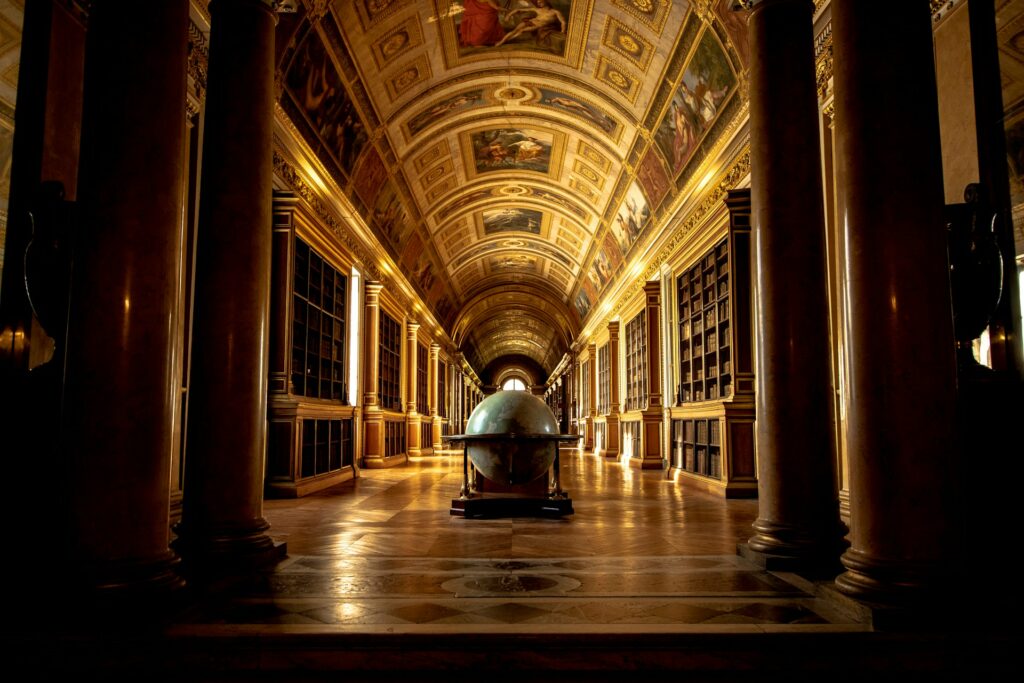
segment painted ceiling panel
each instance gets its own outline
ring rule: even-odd
[[[743,17],[733,14],[728,0],[304,0],[280,63],[282,108],[403,271],[471,359],[486,364],[505,353],[528,356],[550,372],[594,306],[629,266],[635,252],[663,227],[676,196],[737,124],[746,54]]]

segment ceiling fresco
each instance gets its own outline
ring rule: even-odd
[[[688,184],[736,129],[744,108],[745,18],[732,12],[730,0],[305,0],[295,14],[282,16],[278,29],[280,105],[298,133],[475,367],[483,367],[504,355],[528,356],[550,372],[610,287],[624,278],[643,248],[670,221]]]

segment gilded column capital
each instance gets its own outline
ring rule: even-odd
[[[608,322],[609,341],[617,341],[619,333],[620,326],[620,322],[617,320]]]
[[[367,281],[365,284],[365,300],[366,305],[379,306],[379,297],[380,293],[383,288],[383,284],[377,281]]]
[[[433,360],[439,359],[440,351],[441,347],[439,343],[434,342],[429,345],[429,349],[430,355]]]
[[[421,324],[414,320],[408,320],[406,324],[407,331],[407,335],[408,339],[412,340],[416,340],[417,333],[421,326]]]

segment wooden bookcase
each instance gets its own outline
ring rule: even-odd
[[[647,407],[648,396],[647,347],[646,312],[642,310],[627,323],[625,330],[625,408],[626,412],[642,410]]]
[[[675,402],[671,410],[671,468],[683,478],[727,497],[755,497],[757,484],[754,450],[754,386],[752,340],[750,199],[748,190],[732,190],[726,197],[720,219],[725,233],[676,272],[677,357]]]
[[[402,335],[402,325],[385,312],[381,310],[380,317],[379,344],[378,389],[380,406],[385,410],[403,412],[401,396],[401,352],[403,340]]]
[[[298,497],[357,476],[354,458],[358,448],[359,409],[348,404],[347,367],[350,260],[334,241],[333,235],[298,197],[290,193],[274,193],[268,447],[267,451],[266,490],[268,497]]]

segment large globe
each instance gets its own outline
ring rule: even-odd
[[[528,483],[546,474],[553,463],[558,445],[558,427],[556,419],[550,408],[539,398],[523,391],[500,391],[482,400],[472,413],[466,427],[466,445],[468,456],[476,468],[488,479],[500,484],[513,485]]]

